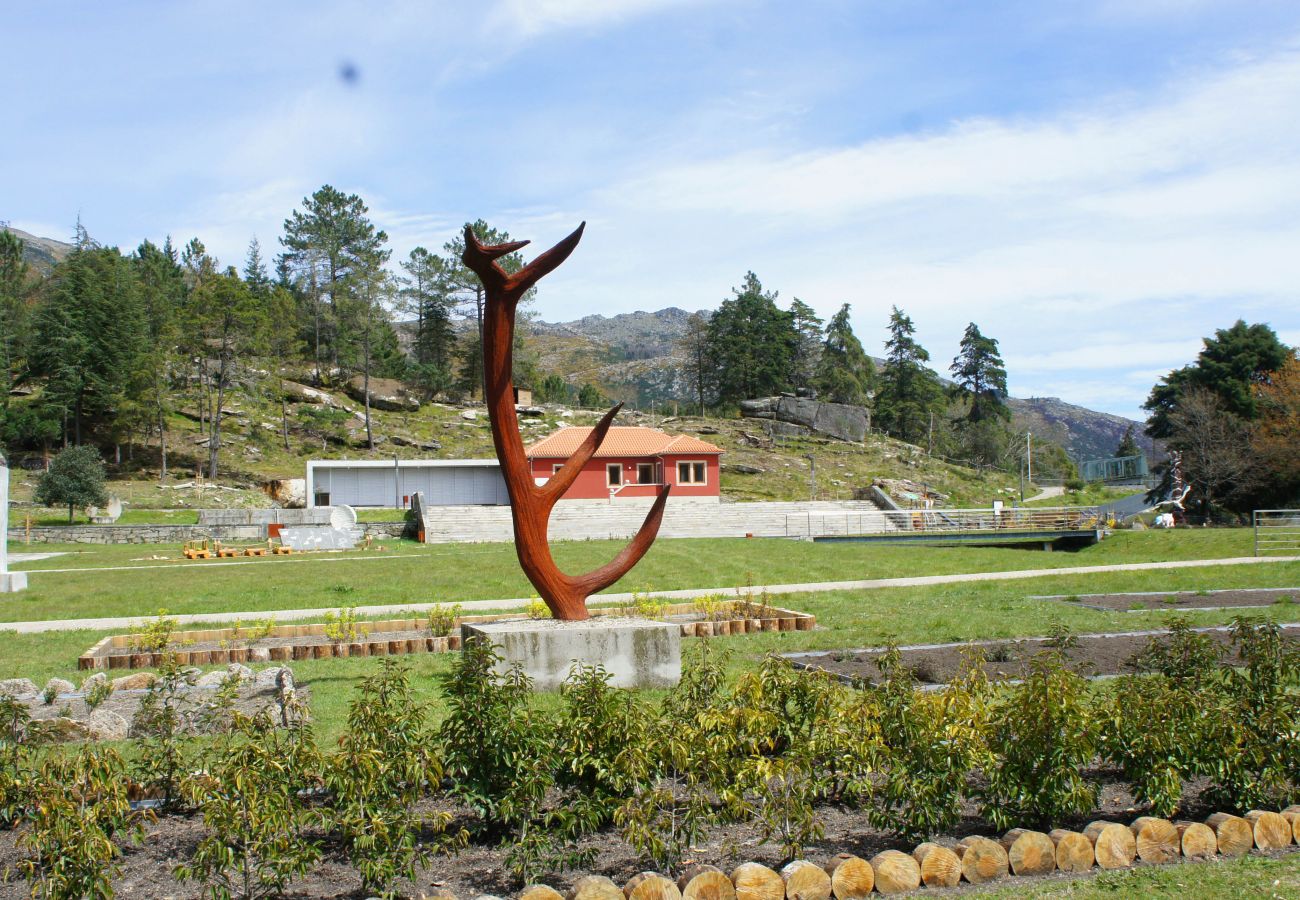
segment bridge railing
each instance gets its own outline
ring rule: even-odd
[[[1254,552],[1255,557],[1274,555],[1300,555],[1300,509],[1288,510],[1257,510],[1253,512]]]
[[[1092,531],[1107,525],[1104,513],[1098,506],[1082,507],[1047,507],[988,509],[947,509],[879,511],[789,515],[786,519],[786,536],[804,538],[895,533],[987,533],[1051,531]]]

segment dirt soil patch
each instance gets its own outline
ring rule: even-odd
[[[912,670],[922,684],[945,684],[963,671],[973,650],[983,651],[983,671],[992,679],[1018,679],[1026,674],[1030,660],[1047,646],[1048,638],[1042,637],[900,647],[902,664]],[[1108,634],[1087,634],[1078,636],[1077,645],[1066,651],[1071,667],[1085,675],[1115,675],[1136,671],[1129,663],[1154,640],[1168,636],[1168,631],[1143,631]],[[876,684],[881,676],[878,661],[887,650],[882,648],[786,654],[797,667],[826,671],[849,683]],[[1226,627],[1195,629],[1207,634],[1227,647],[1230,635]],[[1300,625],[1281,625],[1283,635],[1292,641],[1300,641]]]
[[[1207,591],[1155,592],[1040,596],[1031,598],[1075,603],[1088,608],[1110,611],[1145,611],[1163,609],[1263,608],[1279,604],[1300,603],[1300,587],[1292,588],[1231,589]]]

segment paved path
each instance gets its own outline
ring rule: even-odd
[[[831,582],[768,585],[749,588],[725,587],[654,591],[654,597],[675,600],[687,600],[709,595],[735,595],[744,590],[772,595],[935,585],[1128,571],[1300,562],[1300,556],[1290,557],[1247,557],[1085,566]],[[136,627],[151,617],[126,617],[0,623],[0,631],[31,633],[66,630],[114,630]],[[323,617],[337,608],[323,608],[189,614],[168,616],[179,624],[232,622],[273,616],[281,622]],[[438,603],[405,603],[355,607],[356,615],[399,616],[426,612]],[[460,606],[466,611],[523,609],[533,598],[463,601]],[[627,602],[634,597],[629,593],[595,595],[596,602]]]
[[[1056,485],[1054,486],[1045,486],[1038,494],[1026,499],[1025,503],[1063,496],[1065,489],[1063,485]]]

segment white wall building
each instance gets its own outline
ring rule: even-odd
[[[494,459],[463,460],[310,460],[306,469],[306,503],[309,508],[342,504],[357,507],[403,508],[410,505],[410,496],[422,490],[426,505],[509,505],[509,499],[498,461]]]

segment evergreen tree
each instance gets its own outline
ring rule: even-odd
[[[25,358],[28,314],[27,302],[31,292],[29,267],[23,258],[24,242],[8,229],[0,227],[0,414],[7,408],[9,391],[18,377],[20,363]]]
[[[924,365],[930,358],[928,353],[914,338],[915,329],[911,319],[895,306],[892,310],[889,326],[890,337],[886,343],[886,360],[881,372],[875,406],[875,418],[880,427],[898,439],[919,444],[929,431],[932,414],[942,413],[942,390],[937,376]]]
[[[368,217],[368,208],[358,195],[343,193],[327,184],[302,201],[302,211],[295,210],[284,223],[283,243],[285,264],[293,271],[311,305],[310,338],[319,381],[323,361],[328,359],[338,365],[345,346],[353,336],[339,333],[348,326],[343,319],[343,308],[361,270],[387,261],[386,232],[376,229]]]
[[[243,272],[243,279],[253,296],[263,300],[269,296],[272,283],[261,253],[260,242],[254,237],[250,240]]]
[[[414,379],[430,397],[450,387],[455,334],[450,320],[455,300],[449,293],[446,261],[422,247],[416,247],[401,265],[405,272],[401,294],[406,311],[415,315],[415,331],[412,350]]]
[[[1007,375],[996,340],[983,335],[973,321],[967,326],[960,344],[959,353],[950,367],[957,389],[970,404],[966,418],[971,424],[991,419],[1010,420],[1010,411],[1005,402],[1007,391]]]
[[[166,421],[172,407],[172,374],[178,363],[177,353],[185,289],[181,268],[173,255],[146,240],[137,250],[132,260],[141,292],[143,317],[147,338],[139,358],[131,389],[133,404],[142,429],[155,431],[159,442],[160,464],[160,479],[165,480],[168,473],[168,450],[166,440]]]
[[[741,287],[733,289],[734,297],[724,301],[709,320],[707,345],[719,398],[723,403],[771,395],[789,388],[798,339],[791,313],[778,308],[776,304],[777,292],[765,292],[757,276],[749,271]]]
[[[43,400],[60,413],[67,426],[64,437],[79,445],[90,428],[110,423],[121,405],[145,342],[142,301],[132,265],[114,248],[99,248],[78,224],[77,248],[53,270],[48,287],[50,299],[38,310],[31,363],[33,372],[48,378]]]
[[[464,336],[461,354],[462,360],[459,385],[473,395],[482,387],[482,334],[485,297],[482,285],[476,274],[463,264],[464,234],[459,232],[456,237],[444,245],[444,289],[467,313],[474,321],[476,327]],[[508,243],[511,239],[508,232],[496,229],[480,219],[469,225],[478,240],[487,245]],[[497,264],[509,275],[520,270],[524,264],[522,255],[515,251],[497,259]],[[520,299],[520,306],[535,299],[537,289],[533,287]],[[516,350],[522,338],[525,329],[517,321],[516,338]],[[518,385],[524,382],[517,369],[511,372]]]
[[[874,365],[851,328],[850,305],[845,303],[826,326],[825,341],[822,345],[815,386],[823,399],[838,403],[866,405],[875,377]]]
[[[1134,431],[1134,427],[1131,423],[1126,429],[1123,436],[1114,453],[1115,457],[1129,457],[1141,455],[1142,451],[1136,441]]]
[[[795,388],[813,388],[818,372],[818,365],[822,347],[822,321],[813,309],[798,298],[794,298],[791,303],[790,312],[796,337],[790,382]]]
[[[228,393],[235,381],[235,368],[240,359],[264,350],[263,341],[266,331],[265,309],[232,267],[225,272],[205,280],[193,294],[194,324],[206,350],[204,361],[208,376],[205,380],[208,394],[208,478],[217,479],[225,405]]]
[[[1266,323],[1247,325],[1242,319],[1229,328],[1217,330],[1214,337],[1204,339],[1202,350],[1193,364],[1171,372],[1155,385],[1143,407],[1151,413],[1146,431],[1154,438],[1167,439],[1173,431],[1170,419],[1184,396],[1198,388],[1210,391],[1217,396],[1226,411],[1246,421],[1256,420],[1258,413],[1254,393],[1255,386],[1267,382],[1270,374],[1281,369],[1289,355],[1289,350]]]
[[[684,331],[676,345],[677,354],[682,361],[682,372],[687,386],[698,405],[698,414],[703,416],[705,407],[706,397],[710,390],[714,373],[709,350],[709,330],[710,314],[706,312],[694,312],[688,317]]]

